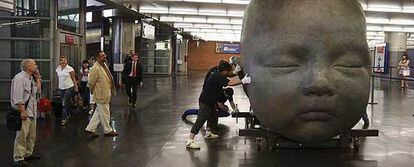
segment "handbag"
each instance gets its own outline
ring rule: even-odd
[[[20,131],[22,126],[22,124],[21,113],[17,110],[15,109],[10,105],[9,111],[6,116],[6,127],[11,131]],[[33,82],[31,85],[31,92],[29,98],[25,103],[25,109],[27,109],[28,104],[31,98],[32,92]]]
[[[408,69],[404,69],[402,73],[403,76],[406,77],[410,76],[410,70]]]

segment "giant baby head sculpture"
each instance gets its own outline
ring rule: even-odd
[[[366,40],[366,26],[364,14],[358,0],[252,0],[246,11],[242,35],[242,59],[245,71],[252,77],[252,82],[249,86],[249,98],[255,115],[261,122],[263,126],[283,136],[299,142],[314,142],[327,140],[350,129],[358,122],[366,108],[369,96],[370,57]]]

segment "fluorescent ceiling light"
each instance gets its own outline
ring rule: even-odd
[[[404,27],[403,30],[403,32],[414,32],[414,27]]]
[[[213,25],[211,24],[194,24],[194,27],[197,28],[213,28]]]
[[[364,10],[368,11],[372,11],[387,12],[402,12],[402,7],[398,4],[374,4],[368,3],[367,8]]]
[[[369,36],[368,35],[367,40],[384,40],[384,37],[376,36]]]
[[[383,29],[384,32],[390,31],[391,32],[402,32],[403,30],[403,28],[399,26],[384,26]]]
[[[182,31],[189,32],[201,32],[201,29],[193,28],[188,28],[190,29],[185,29]]]
[[[167,14],[169,13],[168,9],[169,11],[168,7],[157,5],[159,6],[148,5],[150,4],[144,4],[139,7],[139,12],[141,13],[145,13],[162,14]]]
[[[390,20],[388,18],[376,17],[367,17],[366,20],[367,23],[374,24],[390,24]]]
[[[227,13],[226,9],[216,9],[212,8],[214,9],[205,8],[201,8],[198,10],[198,14],[200,15],[215,16],[226,16],[227,14]]]
[[[414,25],[414,20],[410,19],[406,19],[398,18],[394,19],[394,18],[390,20],[390,24],[405,25]]]
[[[196,23],[206,23],[207,21],[205,17],[195,17],[187,16],[189,17],[185,16],[183,21],[185,22]]]
[[[179,28],[189,28],[193,27],[193,24],[189,23],[174,23],[173,26]]]
[[[234,17],[243,17],[244,15],[244,11],[242,10],[228,10],[227,12],[227,16]]]
[[[370,31],[382,31],[383,29],[383,27],[381,26],[367,26],[367,30]]]
[[[211,33],[216,33],[219,32],[215,29],[200,29],[200,32]]]
[[[242,30],[242,26],[237,25],[233,25],[232,28],[232,29],[237,30]]]
[[[221,24],[215,24],[214,23],[213,28],[220,29],[232,29],[232,26],[228,24],[227,25],[223,24],[225,25]]]
[[[198,13],[197,9],[195,8],[187,7],[189,8],[174,7],[170,7],[169,12],[169,14],[176,14],[197,15]]]
[[[405,13],[414,13],[414,5],[411,5],[407,4],[403,6],[402,12]]]
[[[243,23],[243,19],[238,19],[232,18],[230,22],[231,24],[235,24],[242,25]]]
[[[222,1],[220,0],[184,0],[182,1],[189,2],[197,2],[212,3],[219,3]]]
[[[371,31],[367,31],[367,33],[365,34],[369,35],[373,35],[371,36],[378,35],[382,35],[383,37],[384,33],[383,32]]]
[[[227,18],[208,18],[207,21],[207,23],[211,23],[224,24],[230,24],[230,20]]]
[[[160,16],[160,21],[169,22],[183,22],[183,17],[175,16]]]
[[[246,5],[250,3],[250,0],[222,0],[223,3],[232,4],[245,4]]]
[[[229,33],[227,34],[234,33],[234,32],[235,31],[231,30],[226,29],[228,30],[224,29],[220,29],[222,30],[219,30],[216,32],[224,34]]]

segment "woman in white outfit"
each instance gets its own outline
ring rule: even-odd
[[[410,75],[410,69],[409,65],[410,61],[406,52],[402,57],[402,58],[398,64],[399,68],[399,72],[402,79],[401,80],[401,88],[404,89],[408,88],[408,84],[406,80]]]
[[[60,91],[60,95],[62,100],[62,117],[61,124],[62,126],[66,125],[68,120],[70,116],[69,109],[71,98],[73,96],[74,92],[78,92],[78,88],[77,83],[75,77],[75,73],[74,69],[70,66],[68,64],[68,58],[65,56],[61,56],[60,59],[60,65],[57,67],[56,72],[59,80],[58,85]]]

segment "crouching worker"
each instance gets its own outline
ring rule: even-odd
[[[230,105],[231,106],[233,110],[232,112],[239,112],[239,111],[236,105],[233,100],[233,98],[234,90],[231,88],[225,88],[223,91],[224,95],[222,99],[221,99],[218,101],[224,104],[227,101],[229,101]],[[217,117],[227,117],[231,115],[231,113],[227,105],[225,105],[225,108],[221,109],[220,107],[216,106],[217,110]],[[183,113],[182,118],[184,120],[186,120],[187,116],[192,115],[198,115],[199,109],[191,109],[187,110]],[[207,120],[207,125],[208,129],[210,129],[212,128],[209,123],[211,123],[210,120]]]
[[[232,67],[228,62],[223,61],[218,65],[218,70],[210,75],[206,80],[203,87],[201,94],[199,98],[199,109],[196,121],[192,128],[190,133],[189,138],[186,143],[187,148],[195,149],[199,149],[200,147],[198,144],[194,143],[194,139],[196,134],[197,134],[204,124],[210,117],[214,117],[214,113],[217,113],[217,109],[216,106],[223,109],[225,107],[223,103],[219,102],[223,91],[223,88],[229,86],[234,86],[242,84],[250,84],[250,77],[245,76],[242,80],[236,79],[228,80],[227,76],[231,75]]]

